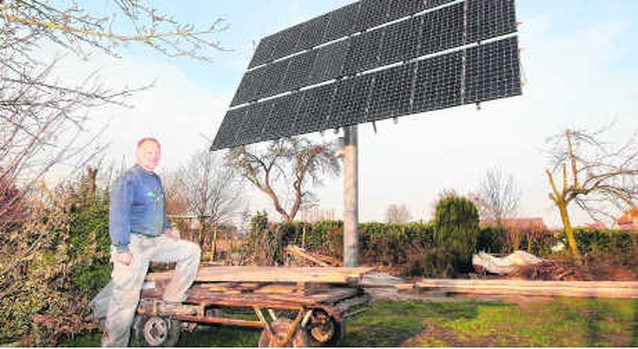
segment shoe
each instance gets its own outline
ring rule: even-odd
[[[187,305],[182,303],[170,302],[160,302],[158,308],[158,315],[197,315],[197,307],[192,305]]]

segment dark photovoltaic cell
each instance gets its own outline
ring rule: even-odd
[[[246,107],[246,114],[242,125],[237,135],[236,141],[240,144],[246,144],[263,141],[263,129],[265,124],[269,117],[272,105],[272,100],[250,105]]]
[[[308,21],[303,25],[303,29],[300,37],[296,47],[296,51],[299,52],[312,48],[323,43],[323,39],[324,35],[329,19],[329,15],[324,15]]]
[[[417,57],[418,53],[419,41],[421,34],[421,26],[422,17],[413,17],[413,18],[389,25],[385,29],[379,54],[379,65],[381,66],[412,59]]]
[[[410,113],[411,107],[411,103],[415,72],[416,63],[412,63],[394,67],[374,73],[375,77],[374,85],[372,91],[368,111],[364,121],[368,122],[405,115]]]
[[[353,34],[356,30],[355,26],[357,22],[359,11],[360,3],[357,2],[333,11],[329,13],[330,17],[324,36],[323,42],[327,42],[338,39]]]
[[[294,134],[300,134],[308,132],[313,132],[327,129],[328,119],[331,114],[331,109],[336,91],[336,84],[329,84],[316,87],[303,92],[303,99],[299,109],[299,122],[295,124]]]
[[[343,68],[348,55],[350,44],[350,40],[342,40],[323,47],[319,48],[312,70],[309,81],[310,84],[315,84],[337,78],[342,76]]]
[[[303,25],[297,25],[282,31],[277,34],[278,42],[271,58],[273,60],[279,59],[292,54],[299,51],[296,51],[297,44],[300,38],[303,29]]]
[[[265,98],[278,94],[280,85],[283,80],[288,64],[293,60],[287,59],[259,68],[264,71],[260,82],[257,86],[257,91],[254,98],[258,99]]]
[[[342,80],[337,82],[335,96],[333,100],[332,108],[330,116],[326,125],[328,129],[333,128],[337,128],[349,125],[353,125],[364,121],[369,101],[370,91],[374,82],[374,74],[367,74],[348,79]]]
[[[515,4],[513,0],[466,0],[468,8],[468,42],[475,42],[507,34],[516,32]]]
[[[463,51],[458,51],[451,53],[429,58],[418,62],[416,78],[414,89],[414,97],[412,113],[417,113],[452,107],[461,105],[461,96],[462,76],[463,66],[462,62]]]
[[[273,100],[273,103],[270,115],[264,127],[263,134],[263,140],[271,140],[292,135],[291,130],[293,129],[293,125],[291,121],[295,118],[301,99],[302,93],[293,93]]]
[[[383,30],[377,29],[351,38],[351,44],[347,59],[345,63],[344,70],[344,75],[350,75],[358,72],[362,72],[378,66],[378,57],[381,45],[381,40],[383,36]]]
[[[516,37],[513,37],[479,46],[467,50],[467,59],[465,93],[465,103],[471,103],[518,95],[522,94],[520,80],[520,72],[518,56],[518,41]]]
[[[277,45],[277,36],[273,35],[266,37],[262,38],[259,43],[248,67],[251,68],[266,63],[270,61],[273,54]]]
[[[250,104],[227,112],[212,146],[213,150],[373,121],[513,96],[521,94],[517,36],[509,36],[481,44],[485,40],[516,33],[514,0],[465,0],[447,5],[451,0],[363,0],[265,38],[260,43],[251,62],[256,67],[245,74],[230,105]],[[368,30],[317,48],[318,36],[324,42],[354,34],[367,22],[369,28],[380,22],[392,20],[396,17],[404,19],[379,28]],[[411,17],[405,17],[428,9],[434,9]],[[358,21],[359,15],[369,20]]]
[[[442,51],[463,45],[464,43],[464,3],[456,4],[436,11],[423,14],[419,53],[420,56]]]
[[[358,32],[366,29],[375,27],[384,23],[387,22],[387,18],[388,8],[391,2],[387,0],[361,0],[361,2],[358,20],[356,27]]]
[[[286,71],[282,82],[279,88],[279,92],[284,92],[294,90],[307,85],[317,53],[317,49],[316,50],[308,51],[291,58]]]
[[[236,141],[237,134],[243,123],[247,108],[230,109],[226,114],[220,126],[212,146],[213,149],[221,149],[233,147],[240,143]]]
[[[394,20],[420,12],[436,7],[437,7],[456,0],[389,0],[390,3],[387,15],[387,20],[390,21]]]

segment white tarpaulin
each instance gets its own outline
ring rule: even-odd
[[[518,250],[511,254],[502,258],[493,256],[484,252],[479,252],[478,254],[474,254],[472,258],[472,263],[477,271],[485,271],[496,274],[510,274],[515,272],[521,268],[528,265],[540,263],[544,260],[526,252]]]

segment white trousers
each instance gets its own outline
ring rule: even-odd
[[[129,266],[120,263],[114,262],[112,281],[114,285],[113,294],[109,304],[106,320],[105,331],[102,337],[102,347],[123,347],[128,346],[131,327],[139,301],[142,287],[150,262],[176,262],[176,269],[171,280],[164,291],[163,300],[169,302],[183,302],[187,297],[186,293],[197,275],[201,251],[198,245],[190,241],[174,239],[164,235],[156,237],[150,237],[131,233],[129,249],[133,256],[133,260]]]

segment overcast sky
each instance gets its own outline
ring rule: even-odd
[[[389,204],[407,204],[413,220],[429,220],[438,194],[445,189],[453,189],[462,194],[477,191],[488,169],[499,168],[513,176],[522,193],[520,216],[542,217],[550,227],[560,226],[559,215],[548,198],[549,188],[544,171],[550,163],[541,151],[546,138],[568,127],[593,129],[614,121],[612,139],[625,139],[638,130],[636,110],[638,105],[638,39],[638,2],[630,0],[560,0],[517,0],[522,67],[526,81],[522,96],[483,103],[481,110],[468,106],[400,118],[397,124],[387,121],[377,123],[377,132],[368,124],[359,125],[359,195],[360,221],[383,221]],[[159,173],[165,173],[178,167],[195,151],[208,148],[219,126],[252,55],[253,48],[260,38],[353,2],[344,0],[275,0],[193,1],[153,1],[157,8],[174,15],[179,20],[205,26],[221,16],[231,28],[218,36],[221,44],[233,51],[213,53],[214,63],[205,63],[162,57],[134,46],[123,50],[123,59],[96,56],[89,63],[66,59],[68,74],[80,76],[99,66],[99,75],[113,86],[136,85],[153,81],[155,87],[133,99],[134,109],[101,110],[95,117],[111,122],[101,142],[109,142],[108,158],[116,162],[132,163],[136,139],[149,135],[159,138],[163,145],[163,161]],[[317,190],[321,208],[335,211],[339,217],[343,206],[343,185],[340,176]],[[250,210],[269,209],[270,204],[261,194],[248,191]],[[576,224],[590,222],[584,214],[574,211]],[[333,140],[336,136],[331,130],[322,137]]]

